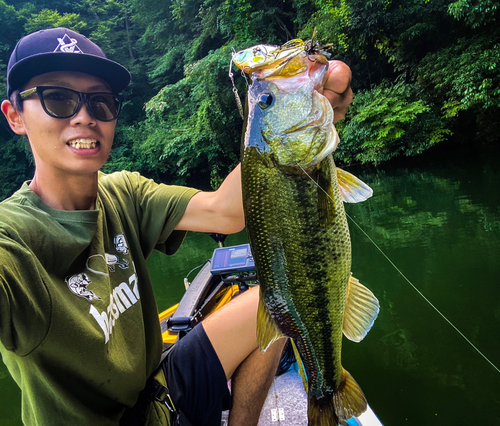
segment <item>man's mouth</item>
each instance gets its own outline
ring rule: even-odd
[[[99,143],[97,140],[93,139],[87,139],[79,138],[81,139],[77,139],[67,142],[67,145],[77,149],[91,149],[96,148]]]

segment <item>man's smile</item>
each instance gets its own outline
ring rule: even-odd
[[[67,145],[77,149],[91,149],[96,148],[99,144],[99,143],[96,139],[92,139],[80,138],[79,139],[75,139],[67,142]]]

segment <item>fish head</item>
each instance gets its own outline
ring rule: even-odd
[[[284,67],[279,74],[269,74],[267,69],[263,72],[257,69],[251,74],[252,81],[247,98],[248,108],[247,123],[244,139],[244,148],[254,147],[261,152],[271,154],[280,166],[310,168],[320,163],[324,158],[335,150],[339,139],[333,123],[333,110],[329,102],[319,91],[324,83],[328,63],[324,57],[314,59],[304,54],[302,57],[297,56],[287,65],[292,67],[287,71]]]

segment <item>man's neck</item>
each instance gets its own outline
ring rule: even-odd
[[[49,176],[35,171],[35,175],[29,186],[32,191],[48,206],[59,210],[94,210],[96,207],[96,203],[98,184],[98,177],[97,173],[87,175],[67,176]]]

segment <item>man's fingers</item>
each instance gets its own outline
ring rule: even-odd
[[[343,93],[339,94],[327,89],[324,90],[323,94],[329,101],[332,105],[334,112],[334,123],[335,123],[344,118],[347,112],[347,110],[352,101],[353,97],[353,93],[350,87]]]
[[[328,72],[329,76],[327,80],[324,85],[324,89],[331,91],[338,94],[343,94],[350,86],[352,75],[350,68],[343,62],[338,60],[334,60],[329,62],[329,67]]]
[[[323,87],[323,94],[331,104],[334,111],[334,121],[335,123],[345,117],[348,107],[352,101],[353,95],[350,85],[352,74],[350,69],[343,61],[334,60],[329,62],[328,77]]]

